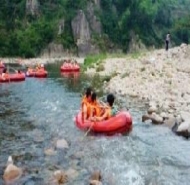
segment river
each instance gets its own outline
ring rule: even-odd
[[[71,169],[75,171],[73,177],[68,180],[68,185],[83,185],[87,183],[91,173],[95,170],[100,170],[103,177],[103,185],[188,185],[190,181],[190,157],[189,153],[190,149],[189,141],[173,134],[168,128],[161,126],[153,126],[149,123],[145,124],[141,122],[141,117],[145,110],[145,107],[139,103],[127,98],[123,100],[123,107],[128,107],[133,117],[133,129],[128,135],[124,136],[118,135],[109,137],[101,135],[97,136],[91,135],[85,137],[85,133],[76,128],[73,120],[80,107],[81,93],[86,85],[90,84],[90,80],[83,75],[72,77],[74,76],[61,75],[59,71],[59,65],[53,64],[47,66],[49,73],[48,79],[27,78],[24,82],[0,84],[0,175],[2,176],[9,155],[12,155],[16,165],[24,169],[24,173],[21,179],[15,185],[44,185],[51,184],[50,181],[52,175],[55,170],[60,169],[66,170]],[[69,144],[69,148],[62,150],[55,150],[55,142],[59,139],[65,139]],[[53,148],[56,152],[53,156],[45,155],[44,151],[49,148]],[[0,184],[4,184],[1,177]]]

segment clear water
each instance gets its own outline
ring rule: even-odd
[[[128,107],[133,117],[134,126],[132,132],[126,136],[119,135],[110,137],[102,136],[84,136],[85,133],[77,129],[74,124],[73,119],[80,107],[81,91],[89,80],[85,80],[84,76],[80,75],[79,80],[72,77],[66,77],[59,75],[59,65],[48,65],[49,77],[46,79],[41,79],[27,78],[25,82],[5,84],[0,84],[0,175],[2,176],[9,155],[12,155],[16,165],[24,169],[24,173],[21,179],[14,184],[19,185],[44,185],[50,183],[50,179],[53,173],[57,169],[61,169],[65,170],[72,169],[76,170],[78,175],[68,181],[67,185],[81,185],[88,184],[88,180],[92,171],[97,170],[101,170],[103,178],[103,184],[108,185],[188,185],[190,181],[190,148],[189,141],[174,135],[169,129],[162,126],[153,126],[150,124],[145,124],[141,122],[141,117],[145,109],[139,102],[135,102],[129,99],[124,100],[123,107]],[[64,139],[68,141],[69,145],[69,149],[57,150],[56,155],[50,156],[45,155],[44,151],[49,148],[55,148],[55,141],[58,139]],[[0,184],[4,183],[1,177]]]

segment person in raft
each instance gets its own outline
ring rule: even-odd
[[[37,71],[41,69],[41,64],[37,63],[36,66],[35,70]]]
[[[16,74],[22,74],[20,70],[15,71],[18,73]]]
[[[82,99],[81,107],[82,111],[82,119],[83,121],[88,120],[91,114],[91,108],[90,106],[92,93],[92,89],[90,87],[86,89],[85,95]]]
[[[44,64],[40,64],[40,66],[39,71],[42,72],[45,70]]]
[[[9,75],[6,68],[4,68],[2,74],[2,79],[5,80],[9,78]]]
[[[27,67],[27,72],[29,72],[30,73],[36,71],[30,66]]]
[[[90,118],[91,121],[99,121],[106,120],[117,114],[117,111],[115,107],[113,106],[115,98],[113,94],[108,94],[107,97],[107,104],[104,108],[104,113],[100,116],[95,116]]]
[[[103,114],[104,110],[104,105],[103,105],[97,100],[97,96],[95,92],[93,92],[91,96],[91,100],[90,104],[91,112],[90,118],[94,117],[95,116],[99,117],[100,116]]]
[[[2,60],[0,58],[0,64],[1,66],[4,65]]]

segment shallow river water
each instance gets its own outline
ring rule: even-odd
[[[73,178],[69,178],[68,185],[83,185],[87,184],[91,173],[95,170],[101,170],[104,185],[185,185],[190,185],[190,146],[189,141],[174,135],[169,129],[162,126],[153,126],[150,124],[145,124],[141,122],[141,117],[145,109],[139,103],[126,98],[123,107],[128,107],[133,117],[133,130],[126,136],[96,136],[90,135],[85,137],[83,132],[77,129],[73,121],[74,117],[79,110],[82,90],[89,80],[85,79],[83,75],[75,76],[60,75],[58,65],[48,65],[49,75],[47,79],[42,79],[28,78],[23,82],[16,83],[0,84],[0,184],[4,184],[2,177],[9,154],[12,155],[16,165],[24,169],[24,173],[21,179],[15,185],[42,185],[51,184],[50,181],[52,175],[55,170],[60,169],[67,170],[71,169],[75,171]],[[59,139],[65,139],[69,144],[69,149],[55,150],[55,143]],[[49,148],[53,148],[57,153],[51,156],[45,155],[44,151]]]

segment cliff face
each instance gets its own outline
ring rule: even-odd
[[[88,3],[86,13],[87,11],[86,15],[87,19],[89,22],[90,28],[92,31],[93,32],[97,34],[101,34],[102,33],[101,22],[100,22],[95,14],[95,9],[100,10],[100,1],[98,0],[94,0],[94,2],[90,2]]]
[[[97,45],[93,42],[93,35],[95,34],[99,36],[101,36],[102,32],[102,27],[101,22],[100,22],[94,12],[100,10],[100,0],[94,0],[89,2],[88,2],[85,10],[78,10],[76,16],[71,20],[72,35],[74,39],[74,43],[77,48],[77,52],[76,54],[81,57],[86,56],[84,55],[95,53],[99,53],[99,49]],[[59,44],[54,43],[50,43],[41,53],[42,56],[57,57],[59,57],[68,53],[68,49],[64,49],[64,47]],[[65,17],[62,17],[58,22],[57,31],[56,31],[58,36],[60,36],[66,32],[65,25]],[[33,4],[30,4],[30,8],[31,6]],[[30,11],[31,13],[31,8]]]
[[[28,14],[32,14],[33,16],[38,14],[39,12],[39,4],[38,0],[26,0],[26,13]]]
[[[82,10],[79,10],[76,16],[72,21],[72,29],[75,42],[77,47],[79,57],[80,56],[84,56],[91,53],[95,53],[96,51],[96,47],[92,44],[91,37],[91,31],[89,22],[87,20],[86,16]]]
[[[95,9],[100,9],[100,1],[98,0],[94,0],[93,2],[91,1],[87,4],[87,8],[85,13],[83,10],[79,10],[76,16],[72,21],[72,26],[73,36],[77,47],[78,55],[79,56],[84,56],[88,54],[94,53],[98,53],[99,51],[98,47],[94,44],[92,42],[92,34],[97,34],[101,35],[102,30],[100,21],[98,20],[95,14]]]

